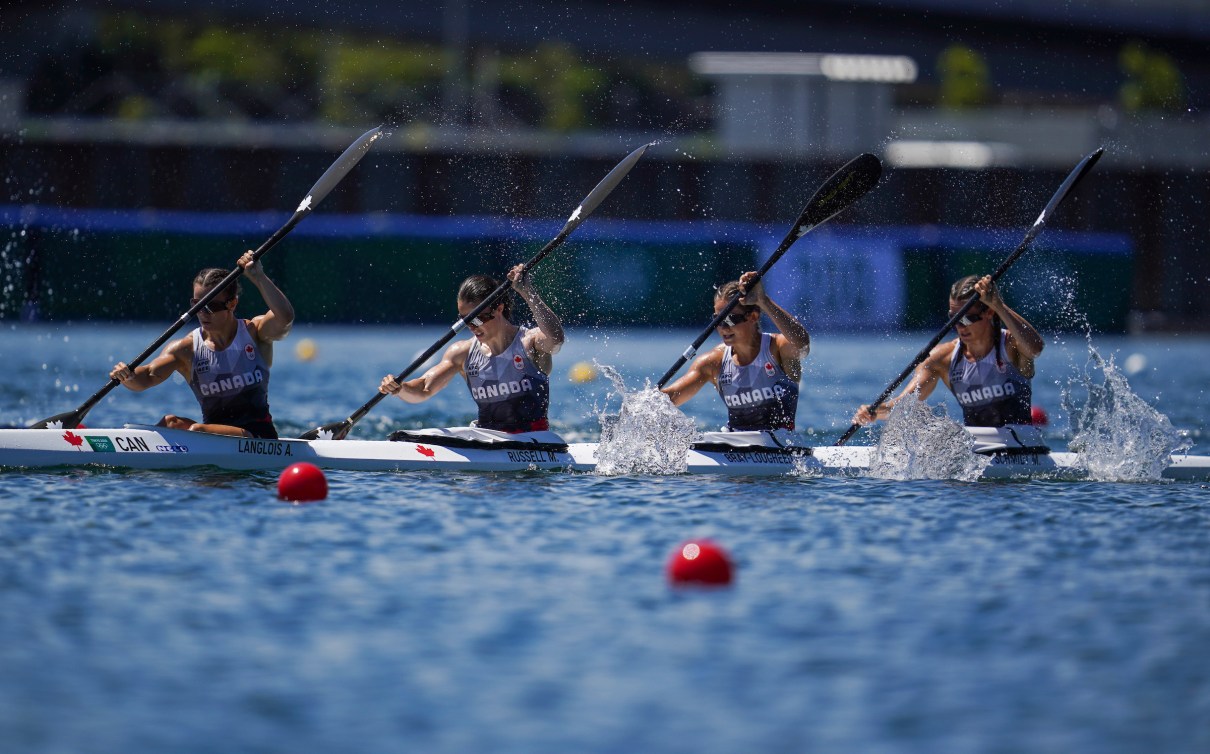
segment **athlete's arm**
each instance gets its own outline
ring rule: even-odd
[[[930,396],[940,381],[949,386],[948,364],[959,341],[955,340],[936,346],[928,357],[916,369],[911,380],[899,395],[880,404],[876,412],[871,412],[868,405],[862,405],[854,415],[852,421],[858,424],[865,425],[888,417],[894,405],[908,396],[914,395],[922,401]]]
[[[748,306],[756,306],[771,319],[781,335],[784,343],[799,351],[799,358],[807,357],[810,349],[810,335],[804,326],[792,315],[769,297],[762,282],[756,279],[756,271],[743,273],[739,280],[740,285],[747,293],[739,302]]]
[[[716,382],[721,365],[723,350],[723,346],[719,345],[694,360],[685,374],[671,384],[661,389],[669,397],[675,406],[683,405],[701,390],[705,386]]]
[[[565,335],[560,319],[544,301],[533,286],[529,275],[523,272],[524,266],[519,264],[510,270],[507,276],[513,288],[525,301],[533,314],[537,328],[529,338],[528,348],[540,354],[552,355],[558,352],[565,341]]]
[[[269,311],[250,320],[253,337],[260,342],[267,343],[284,339],[290,331],[295,317],[294,309],[282,291],[265,274],[259,260],[253,260],[253,251],[247,251],[236,263],[244,269],[244,274],[257,289],[268,306]]]
[[[439,363],[428,370],[420,377],[400,384],[392,374],[385,376],[379,386],[380,393],[397,395],[402,400],[409,403],[421,403],[431,398],[449,384],[454,377],[462,372],[468,349],[473,341],[468,339],[456,343],[448,348]]]
[[[758,307],[773,323],[779,332],[772,337],[773,354],[782,368],[791,379],[797,381],[801,378],[801,360],[810,353],[810,335],[804,326],[792,315],[769,297],[761,281],[755,279],[757,274],[752,271],[742,274],[738,282],[748,292],[741,300],[742,304]]]
[[[123,386],[135,392],[139,392],[163,383],[175,372],[181,373],[188,381],[192,358],[192,337],[186,337],[170,343],[160,355],[132,370],[123,361],[116,364],[109,374],[109,378],[118,380]]]
[[[990,276],[985,276],[976,283],[975,288],[980,294],[980,300],[997,314],[1008,332],[1007,345],[1009,358],[1025,377],[1032,378],[1034,374],[1034,361],[1043,351],[1045,343],[1039,332],[1022,316],[1005,303]]]

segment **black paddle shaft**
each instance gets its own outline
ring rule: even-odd
[[[880,161],[872,154],[862,154],[845,164],[818,189],[804,208],[794,226],[758,271],[751,285],[759,282],[771,267],[799,238],[830,219],[863,196],[876,185],[881,176],[882,169]],[[747,292],[732,296],[702,332],[657,383],[657,388],[662,388],[668,383],[684,364],[695,356],[698,349]]]
[[[1103,149],[1099,148],[1082,159],[1063,182],[1018,246],[991,275],[993,282],[999,279],[1030,246],[1049,218],[1078,182],[1091,170],[1103,153]],[[975,303],[979,300],[980,295],[976,290],[949,319],[946,324],[920,351],[912,361],[884,391],[869,406],[869,413],[873,413],[908,376],[926,359],[931,352]],[[862,426],[854,421],[836,443],[837,446],[844,445]]]
[[[632,152],[610,171],[589,193],[571,215],[559,233],[537,253],[523,265],[523,275],[527,273],[551,252],[561,246],[570,235],[613,190],[633,167],[651,144],[645,144]],[[442,337],[414,359],[412,363],[394,378],[401,383],[422,365],[481,313],[499,301],[511,287],[511,282],[505,280],[465,316],[459,319]],[[344,420],[320,426],[301,435],[299,439],[314,440],[326,435],[337,440],[345,439],[354,425],[387,396],[379,392]]]
[[[340,155],[308,192],[290,219],[253,252],[253,260],[257,260],[271,249],[314,209],[365,155],[372,143],[384,135],[380,125],[363,134]],[[163,333],[132,361],[128,362],[129,368],[134,369],[154,353],[198,312],[225,288],[243,274],[244,270],[238,266],[202,296]],[[34,424],[29,428],[45,428],[54,423],[61,423],[62,428],[76,428],[90,409],[114,388],[122,383],[112,377],[109,382],[73,411],[51,417]]]

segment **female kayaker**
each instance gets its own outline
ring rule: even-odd
[[[881,404],[874,415],[865,404],[854,415],[853,422],[864,425],[887,417],[894,404],[913,393],[920,400],[928,399],[940,380],[951,389],[962,409],[964,425],[975,427],[999,427],[1012,424],[1031,424],[1031,381],[1035,372],[1034,360],[1042,353],[1045,344],[1037,329],[1005,303],[991,277],[970,275],[956,281],[949,292],[950,317],[977,291],[980,298],[955,325],[957,338],[934,348],[900,395]]]
[[[249,250],[236,262],[267,304],[268,312],[250,319],[238,319],[235,313],[241,291],[238,278],[197,312],[199,326],[187,336],[168,344],[159,356],[133,370],[121,361],[112,368],[110,376],[132,391],[139,392],[163,383],[175,372],[183,376],[195,394],[202,412],[202,422],[170,414],[160,420],[159,425],[171,428],[247,437],[277,439],[277,433],[269,410],[268,397],[269,374],[273,356],[272,343],[287,337],[294,319],[294,310],[287,298],[264,272]],[[230,273],[226,269],[210,268],[201,270],[193,281],[191,306]]]
[[[560,350],[565,339],[560,319],[543,300],[524,271],[524,265],[517,265],[506,275],[513,289],[525,300],[535,319],[535,328],[513,324],[511,295],[506,296],[471,320],[467,326],[474,337],[456,342],[446,350],[440,362],[418,378],[399,383],[392,374],[384,377],[379,388],[382,393],[396,395],[406,402],[419,403],[429,399],[444,388],[457,375],[463,376],[478,407],[477,427],[511,433],[548,430],[549,376],[553,366],[552,356]],[[456,302],[459,316],[464,318],[499,286],[499,282],[485,275],[474,275],[463,281],[458,291]]]
[[[727,408],[728,420],[725,429],[732,431],[794,429],[801,374],[801,360],[809,353],[810,335],[802,324],[768,296],[755,272],[749,270],[737,280],[726,283],[715,292],[714,309],[716,315],[737,292],[745,294],[716,329],[724,342],[695,359],[686,373],[663,390],[677,407],[684,404],[707,384],[715,385]],[[774,333],[762,332],[760,325],[762,313],[768,316],[778,331]]]

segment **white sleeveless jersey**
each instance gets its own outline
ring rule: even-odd
[[[547,428],[547,415],[549,403],[549,378],[529,356],[523,343],[527,328],[519,327],[513,341],[500,355],[492,356],[486,346],[474,339],[463,364],[468,386],[479,409],[477,424],[480,428],[509,432],[535,431]]]
[[[1031,382],[1006,357],[1007,330],[1001,330],[997,345],[982,358],[973,362],[965,357],[965,347],[960,340],[954,350],[949,370],[950,386],[963,411],[963,423],[968,426],[1000,427],[1009,424],[1031,424]]]
[[[259,350],[246,325],[246,320],[237,320],[236,334],[231,344],[219,351],[212,350],[205,342],[200,327],[192,332],[193,355],[189,383],[202,409],[202,422],[230,425],[245,428],[260,436],[250,425],[259,425],[272,422],[268,401],[269,367]]]
[[[731,347],[725,348],[717,384],[718,390],[728,409],[728,429],[735,431],[785,429],[794,429],[799,390],[799,385],[786,374],[771,353],[772,335],[762,332],[759,354],[750,364],[742,366],[735,362]]]

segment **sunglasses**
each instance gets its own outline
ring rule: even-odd
[[[484,311],[477,316],[472,318],[467,322],[474,327],[482,327],[484,323],[491,321],[497,316],[489,311]]]
[[[728,327],[734,327],[748,320],[748,316],[751,312],[739,312],[733,309],[731,312],[720,321],[720,325],[724,325]]]
[[[982,320],[983,316],[987,312],[987,307],[980,307],[977,312],[975,307],[971,307],[963,316],[959,318],[955,326],[969,327]]]
[[[212,300],[203,306],[204,309],[211,313],[219,313],[227,309],[233,298],[230,298],[222,301]],[[193,298],[189,300],[191,306],[196,306],[201,299]]]

